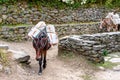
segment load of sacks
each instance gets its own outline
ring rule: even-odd
[[[48,36],[51,44],[53,44],[53,45],[58,43],[58,37],[56,33],[54,25],[50,24],[46,25],[47,24],[43,21],[38,22],[34,27],[32,27],[28,34],[29,37],[33,39],[37,37],[43,30],[46,30]]]

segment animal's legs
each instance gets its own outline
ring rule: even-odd
[[[118,31],[118,25],[119,24],[115,25],[115,30]]]
[[[111,27],[108,27],[107,30],[109,33],[111,29]]]
[[[114,25],[113,27],[113,31],[118,31],[118,25]]]
[[[36,49],[35,48],[36,52],[36,59],[38,62],[39,60],[37,57],[38,55],[37,54],[38,50]]]
[[[39,60],[39,70],[38,74],[40,75],[42,72],[42,52],[41,54],[41,58]]]
[[[46,67],[46,57],[47,51],[45,49],[44,54],[43,66],[44,70]]]

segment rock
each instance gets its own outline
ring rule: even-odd
[[[2,15],[2,17],[4,20],[7,19],[7,15]]]
[[[111,60],[111,55],[110,57],[109,55],[110,58],[105,58],[105,60],[104,60],[103,56],[104,58],[103,54],[107,54],[111,52],[118,51],[120,50],[116,48],[115,47],[116,43],[118,47],[119,42],[117,42],[115,38],[113,38],[115,39],[111,41],[112,45],[109,45],[109,40],[108,42],[110,36],[115,37],[113,36],[115,35],[119,35],[120,33],[120,32],[111,32],[109,33],[99,33],[90,35],[90,34],[79,35],[75,35],[69,36],[66,38],[61,38],[59,41],[59,49],[63,50],[67,50],[66,49],[70,51],[77,52],[75,53],[81,54],[87,57],[89,61],[90,60],[96,62],[102,62]],[[112,58],[114,57],[115,59],[115,57],[118,58],[119,56],[114,54]],[[118,60],[113,60],[118,62],[120,62],[120,60],[116,59]]]
[[[93,48],[93,50],[100,50],[106,46],[107,45],[94,45]]]
[[[13,53],[13,59],[20,63],[24,63],[23,62],[27,63],[29,61],[30,57],[28,54],[23,51],[20,51],[8,50],[9,52]]]
[[[21,34],[25,33],[25,30],[23,29],[19,29],[19,33]]]
[[[120,65],[118,65],[112,68],[114,69],[112,70],[116,71],[120,71]]]
[[[110,62],[115,63],[120,62],[120,58],[113,58],[109,60]]]
[[[3,66],[0,64],[0,71],[4,70],[3,69]]]
[[[0,23],[2,23],[2,19],[0,17]]]
[[[112,57],[105,57],[105,59],[104,57],[105,61],[107,61]]]
[[[114,54],[109,54],[108,56],[110,57],[119,58],[119,55],[112,53]]]
[[[105,71],[105,68],[101,66],[99,66],[99,69],[103,71]]]
[[[3,6],[2,9],[2,11],[7,11],[7,7],[5,6]]]
[[[9,49],[8,45],[4,45],[0,44],[0,49],[3,49],[8,50]]]
[[[17,22],[20,23],[22,22],[22,18],[17,18]]]

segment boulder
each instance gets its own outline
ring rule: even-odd
[[[119,63],[120,62],[120,58],[113,58],[109,60],[110,62],[115,63]]]
[[[20,63],[27,63],[29,61],[30,57],[26,52],[22,51],[9,50],[8,51],[12,53],[12,58],[16,61]]]
[[[4,70],[3,69],[3,65],[0,64],[0,71]]]
[[[9,49],[8,45],[6,45],[0,44],[0,49],[3,49],[8,50]]]
[[[116,71],[120,71],[120,65],[118,65],[112,68],[114,69],[112,70]]]

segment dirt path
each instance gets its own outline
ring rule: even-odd
[[[114,80],[114,78],[120,76],[112,76],[112,72],[114,74],[120,74],[120,73],[116,72],[115,73],[110,71],[101,71],[95,68],[90,64],[86,62],[86,60],[80,57],[76,57],[68,59],[62,58],[57,56],[58,52],[58,50],[57,46],[52,47],[49,51],[48,49],[47,62],[47,67],[43,72],[41,76],[37,75],[38,69],[38,63],[35,59],[35,52],[32,46],[31,42],[20,42],[22,43],[10,42],[0,41],[0,44],[5,44],[9,45],[10,49],[17,50],[19,51],[20,50],[27,52],[31,57],[30,61],[31,61],[30,67],[28,68],[22,69],[20,66],[16,65],[12,66],[14,67],[14,69],[10,75],[0,74],[0,80]],[[119,80],[120,80],[120,79],[116,79]],[[106,77],[107,75],[107,79]]]
[[[25,71],[18,66],[15,67],[17,72],[14,73],[16,74],[12,73],[12,75],[7,75],[9,76],[2,75],[1,79],[0,80],[2,79],[3,80],[82,80],[84,79],[80,78],[80,74],[82,73],[82,70],[73,70],[73,68],[69,67],[69,64],[65,64],[67,63],[62,61],[57,57],[58,51],[57,46],[52,47],[49,51],[48,49],[47,62],[47,67],[43,72],[41,76],[37,75],[38,69],[38,64],[36,60],[35,59],[35,52],[32,46],[31,42],[27,42],[17,43],[13,42],[12,44],[12,42],[8,42],[0,41],[0,44],[5,44],[9,45],[10,49],[17,50],[19,51],[20,50],[27,52],[31,57],[30,62],[31,60],[31,67],[27,69],[25,69]]]

